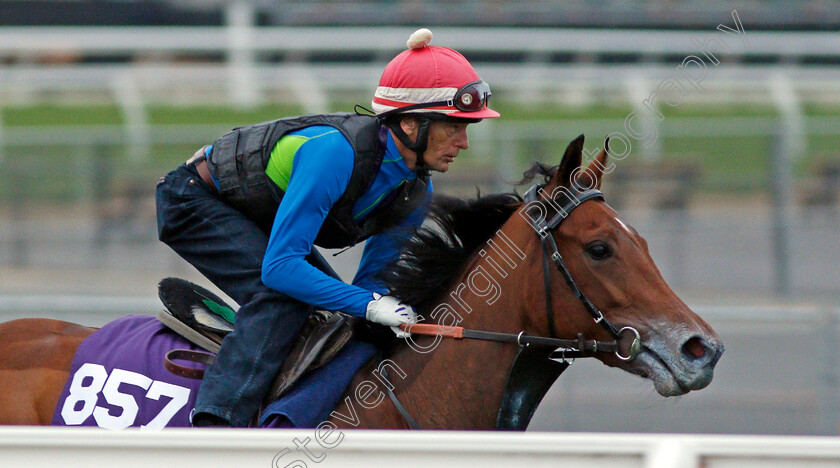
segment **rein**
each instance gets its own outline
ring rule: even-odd
[[[590,357],[593,353],[602,352],[620,352],[616,341],[605,342],[585,339],[582,333],[578,334],[578,339],[563,339],[526,335],[523,331],[518,334],[502,333],[468,329],[456,326],[451,327],[435,324],[416,323],[414,324],[402,324],[399,328],[409,333],[430,336],[438,336],[457,339],[474,339],[507,343],[515,343],[521,347],[528,346],[533,346],[556,349],[563,349],[552,354],[551,358],[567,358]]]
[[[562,257],[552,234],[574,209],[589,200],[605,200],[603,194],[598,189],[579,190],[573,186],[567,194],[565,202],[559,205],[557,213],[548,220],[543,219],[537,224],[531,224],[541,241],[543,249],[543,272],[545,291],[546,312],[551,337],[531,336],[522,331],[517,334],[502,333],[468,329],[456,326],[450,327],[438,324],[417,323],[413,324],[402,324],[398,328],[410,333],[460,339],[474,339],[517,344],[520,348],[533,347],[554,349],[547,358],[565,360],[581,357],[590,357],[599,352],[614,353],[617,358],[623,361],[632,361],[641,350],[641,338],[639,332],[633,327],[618,328],[594,305],[578,287]],[[572,291],[595,322],[605,329],[614,340],[606,342],[585,339],[582,333],[578,333],[576,340],[555,338],[549,262],[553,263]],[[398,410],[413,429],[420,428],[389,388],[388,395]],[[540,201],[540,192],[545,185],[534,184],[523,196],[525,203]],[[626,356],[621,353],[619,342],[624,335],[629,333],[633,340]]]

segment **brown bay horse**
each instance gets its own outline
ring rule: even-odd
[[[659,395],[674,396],[707,387],[724,348],[716,332],[677,297],[664,280],[650,257],[645,240],[604,202],[599,190],[608,158],[605,150],[585,168],[581,167],[583,136],[570,143],[559,167],[533,166],[530,176],[543,176],[545,183],[531,189],[524,200],[514,195],[493,195],[468,202],[443,199],[432,207],[431,218],[437,225],[420,230],[386,279],[392,294],[412,304],[438,332],[429,337],[416,333],[405,343],[398,344],[381,364],[373,361],[359,371],[324,428],[409,428],[411,419],[421,428],[456,429],[495,429],[510,372],[520,346],[553,346],[563,341],[570,355],[594,356],[605,364],[651,380]],[[0,324],[0,424],[49,424],[77,347],[94,329],[66,322],[42,319],[24,319]],[[462,340],[449,337],[464,332]]]

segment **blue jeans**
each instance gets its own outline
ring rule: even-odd
[[[311,310],[310,306],[273,290],[264,285],[261,278],[262,264],[268,241],[268,233],[243,214],[225,203],[198,175],[193,164],[184,164],[159,180],[156,191],[159,238],[239,304],[234,329],[224,340],[215,362],[206,372],[197,397],[195,413],[208,413],[225,419],[235,426],[246,426],[258,410],[263,398]]]

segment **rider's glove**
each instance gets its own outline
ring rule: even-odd
[[[399,329],[398,326],[403,323],[412,324],[417,322],[417,315],[412,307],[401,302],[393,296],[383,296],[377,293],[373,293],[373,300],[368,303],[366,310],[366,320],[378,323],[391,327],[398,338],[405,338],[411,335]]]

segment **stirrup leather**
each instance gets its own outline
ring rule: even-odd
[[[350,339],[353,333],[350,316],[342,313],[319,310],[315,310],[308,318],[266,396],[265,401],[270,402],[279,398],[295,384],[303,375],[324,365],[336,355]]]

